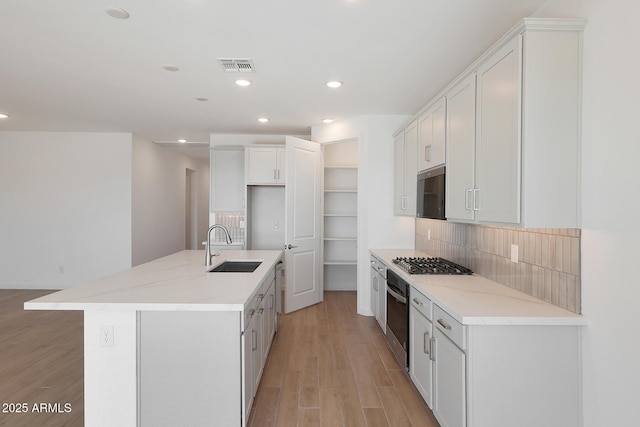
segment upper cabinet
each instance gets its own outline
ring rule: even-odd
[[[422,171],[445,164],[445,128],[446,106],[446,97],[441,97],[437,101],[418,117],[418,133],[417,170]]]
[[[285,147],[265,146],[267,147],[246,147],[246,181],[247,185],[284,185],[286,178],[286,151]]]
[[[210,202],[210,208],[211,212],[233,212],[242,211],[245,205],[244,194],[244,171],[245,155],[243,149],[229,150],[216,149],[211,151],[210,156],[210,177],[211,181]]]
[[[440,104],[444,105],[446,169],[446,216],[449,220],[498,224],[530,228],[580,228],[580,130],[581,124],[582,34],[585,24],[583,20],[525,18],[432,100],[428,108],[418,118],[420,124],[418,157],[419,169],[431,167],[423,161],[429,145],[436,147],[436,113]]]
[[[408,127],[396,135],[394,143],[394,214],[401,216],[410,216],[415,217],[416,213],[417,183],[417,162],[416,158],[418,142],[418,124],[414,120]]]

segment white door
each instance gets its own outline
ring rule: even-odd
[[[286,148],[285,225],[285,248],[286,282],[284,312],[288,313],[321,302],[323,297],[320,269],[322,268],[320,251],[321,235],[321,170],[322,166],[321,149],[320,144],[292,137],[286,137]]]

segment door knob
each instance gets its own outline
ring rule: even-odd
[[[287,246],[286,244],[284,248],[287,249],[297,248],[299,246],[288,244]]]

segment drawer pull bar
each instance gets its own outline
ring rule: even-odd
[[[451,326],[441,319],[438,319],[437,322],[439,324],[445,329],[447,330],[451,330],[452,329]]]
[[[429,339],[430,347],[430,359],[431,361],[435,361],[435,349],[436,341],[434,337],[433,337]]]
[[[430,356],[430,350],[431,342],[428,331],[427,330],[424,334],[424,337],[423,352],[426,354]]]
[[[421,307],[423,307],[424,303],[423,305],[423,302],[422,302],[416,298],[413,298],[413,301],[418,305]]]

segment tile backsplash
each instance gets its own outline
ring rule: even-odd
[[[581,288],[580,283],[580,239],[581,233],[579,229],[525,229],[458,223],[425,219],[416,219],[416,249],[434,256],[442,257],[472,269],[477,274],[576,313],[580,313]],[[518,263],[511,262],[511,253],[512,245],[518,245]]]

